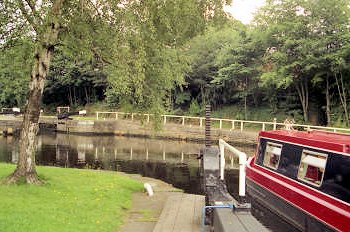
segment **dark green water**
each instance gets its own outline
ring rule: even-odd
[[[199,172],[200,162],[197,158],[200,150],[204,145],[202,144],[174,141],[113,136],[87,136],[51,133],[53,134],[43,134],[39,136],[38,145],[38,152],[36,156],[36,161],[37,165],[56,166],[74,168],[98,169],[122,171],[128,173],[136,173],[146,176],[160,179],[184,190],[189,193],[201,193],[199,182]],[[16,162],[18,158],[18,141],[12,137],[0,137],[0,162]],[[238,181],[236,170],[228,170],[226,174],[229,181],[229,188],[233,194],[235,187]],[[248,154],[253,154],[254,149],[250,147],[242,149]],[[231,160],[227,160],[227,168],[231,169]]]

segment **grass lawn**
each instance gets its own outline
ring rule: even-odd
[[[117,231],[117,229],[122,223],[127,210],[131,205],[131,194],[136,191],[141,191],[143,188],[142,184],[134,180],[129,179],[114,172],[72,169],[67,169],[52,167],[37,167],[38,172],[40,177],[46,181],[46,184],[39,186],[32,186],[24,184],[14,185],[0,185],[0,231],[14,231],[18,232],[37,231],[49,232],[58,231],[62,232],[65,231]],[[0,178],[6,177],[14,170],[15,166],[8,164],[0,163]]]

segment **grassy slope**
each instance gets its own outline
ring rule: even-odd
[[[38,167],[38,173],[47,183],[42,186],[17,185],[13,186],[0,185],[0,231],[85,231],[115,231],[122,222],[123,218],[131,204],[131,193],[142,189],[141,183],[135,181],[119,175],[115,172],[107,172],[86,170],[68,169],[49,167]],[[4,177],[12,172],[15,166],[6,164],[0,164],[0,177]]]

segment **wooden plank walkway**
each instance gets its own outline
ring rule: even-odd
[[[174,193],[169,196],[163,209],[159,219],[153,231],[154,232],[165,232],[163,231],[172,232],[201,232],[201,213],[204,206],[205,201],[205,197],[200,195],[187,194],[183,193]]]

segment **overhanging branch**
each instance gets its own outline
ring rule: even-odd
[[[38,33],[39,32],[38,27],[38,25],[36,24],[34,16],[29,13],[26,9],[25,5],[23,1],[18,1],[19,7],[22,13],[22,14],[29,24],[32,26],[36,33]]]

